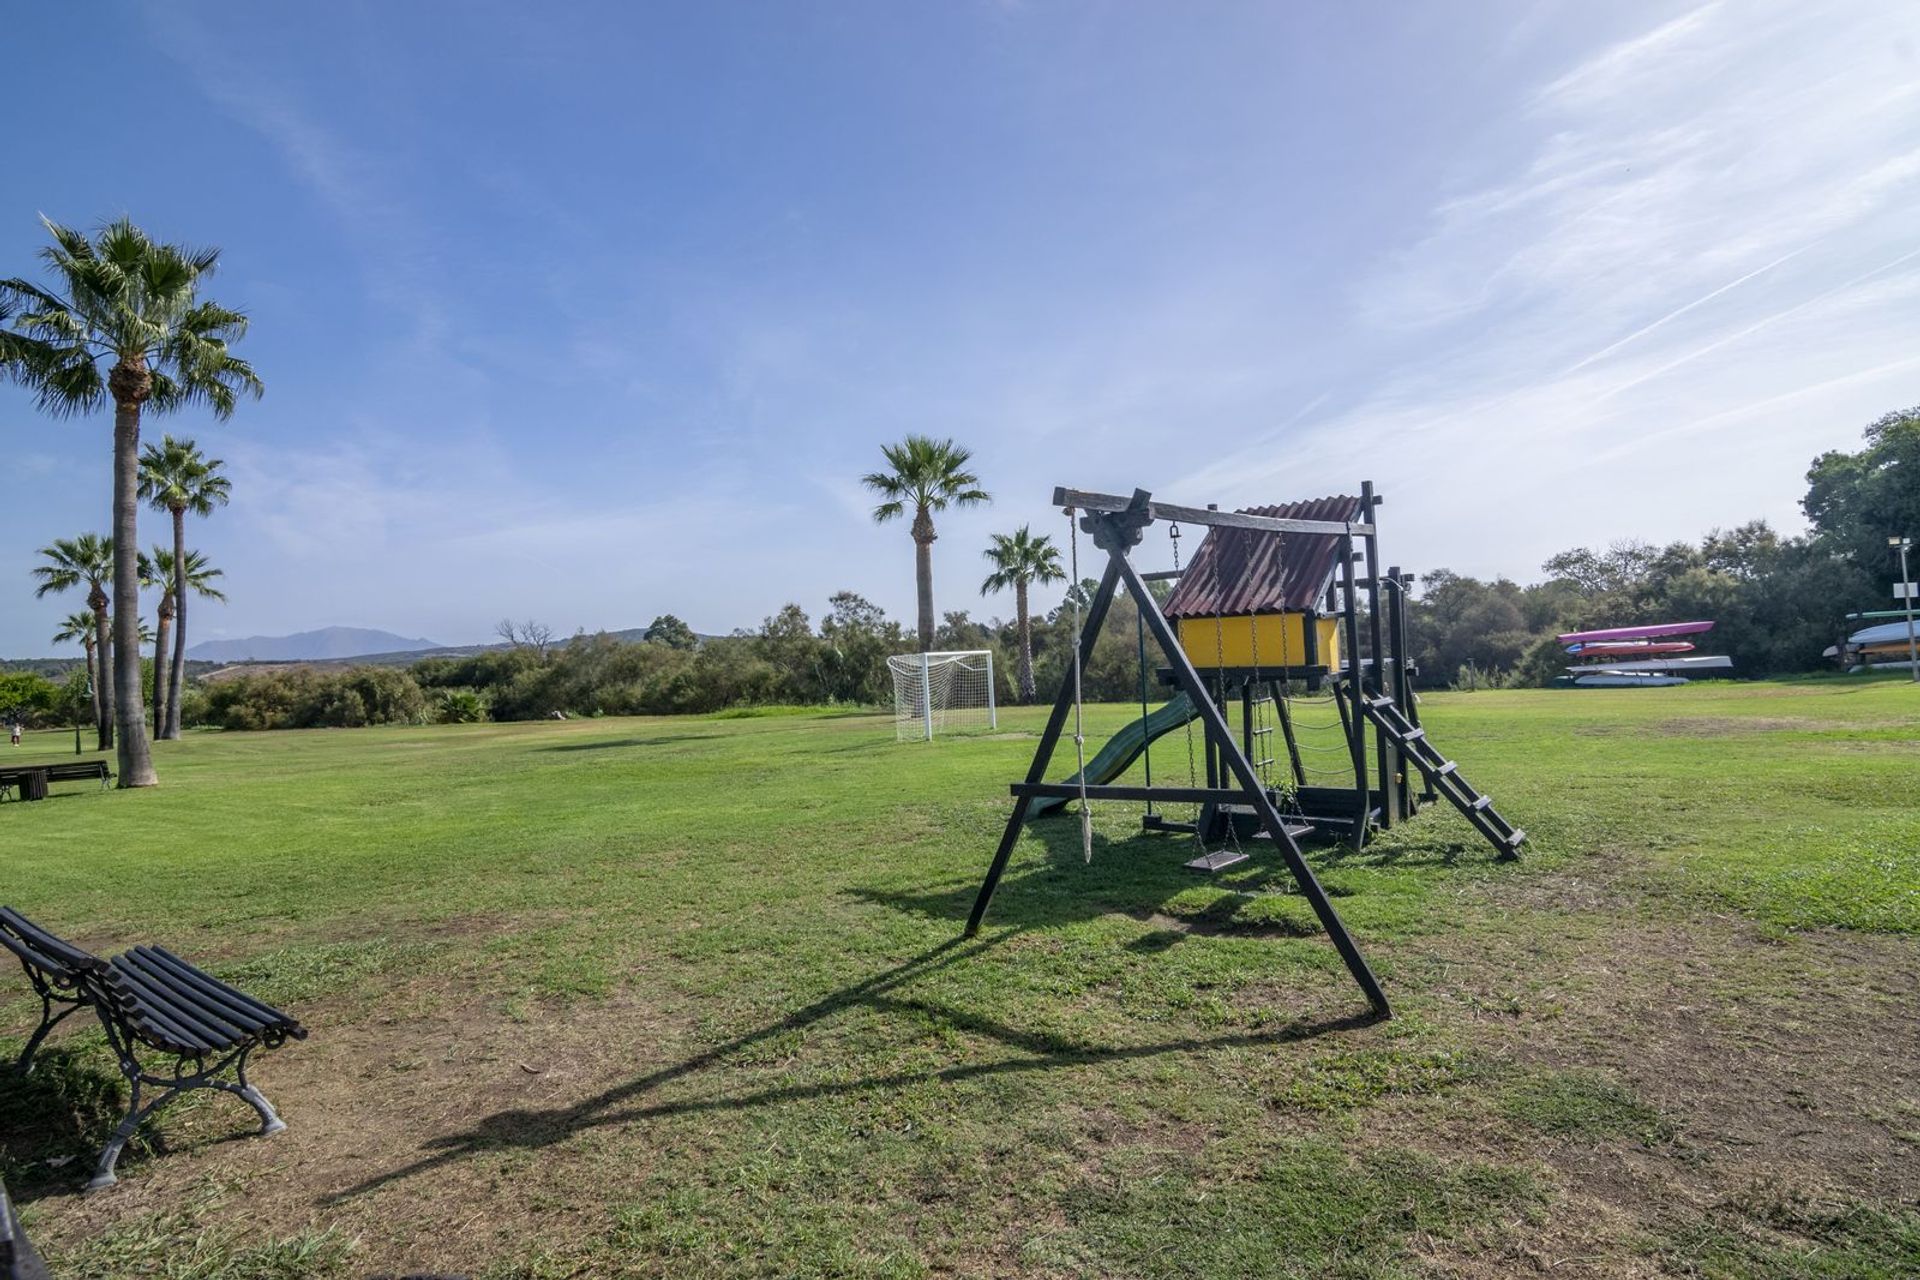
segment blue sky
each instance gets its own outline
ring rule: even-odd
[[[1802,0],[1778,4],[1183,5],[970,3],[164,5],[89,8],[80,60],[70,10],[28,5],[8,15],[14,101],[39,104],[10,138],[0,214],[0,273],[28,272],[42,237],[35,214],[86,225],[125,211],[156,234],[224,248],[210,295],[248,309],[267,398],[220,425],[191,414],[146,426],[195,436],[230,465],[234,504],[190,534],[227,572],[232,604],[196,612],[194,639],[359,624],[456,643],[482,639],[506,613],[570,630],[640,625],[664,611],[719,632],[849,587],[910,618],[912,550],[904,526],[873,527],[857,478],[900,433],[951,435],[972,446],[995,505],[939,522],[937,604],[992,615],[1012,605],[977,595],[985,535],[1027,521],[1064,533],[1047,499],[1055,483],[1240,505],[1381,485],[1388,556],[1409,566],[1528,577],[1556,549],[1617,538],[1684,538],[1759,515],[1792,530],[1807,462],[1920,396],[1920,6]],[[0,535],[0,654],[37,654],[72,601],[32,601],[26,570],[46,539],[107,524],[109,422],[40,420],[22,393],[0,387],[0,465],[10,477]]]

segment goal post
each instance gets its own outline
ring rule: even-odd
[[[943,733],[997,728],[993,655],[989,650],[940,651],[889,656],[888,661],[895,697],[896,738],[900,741],[925,741]]]

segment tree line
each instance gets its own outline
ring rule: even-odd
[[[1672,621],[1715,620],[1701,648],[1729,655],[1739,675],[1759,677],[1832,669],[1821,653],[1853,628],[1846,614],[1894,607],[1892,587],[1900,568],[1887,539],[1920,532],[1920,407],[1887,414],[1866,428],[1860,451],[1830,451],[1813,460],[1801,505],[1811,527],[1804,535],[1782,536],[1762,520],[1710,532],[1698,541],[1655,546],[1637,539],[1561,552],[1545,561],[1542,581],[1523,586],[1505,578],[1485,581],[1439,569],[1425,574],[1408,613],[1412,653],[1427,687],[1549,683],[1570,661],[1554,635],[1573,630]]]

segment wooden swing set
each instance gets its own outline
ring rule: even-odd
[[[1376,511],[1383,500],[1368,482],[1359,495],[1232,512],[1157,502],[1143,489],[1128,497],[1058,488],[1053,496],[1072,524],[1075,636],[1072,657],[1025,778],[1011,785],[1014,806],[965,930],[977,934],[1024,825],[1032,816],[1078,801],[1083,855],[1091,859],[1093,801],[1145,801],[1144,830],[1190,834],[1199,852],[1184,865],[1210,874],[1249,860],[1246,842],[1276,849],[1377,1016],[1391,1016],[1385,995],[1302,853],[1301,839],[1339,837],[1355,847],[1443,797],[1467,817],[1503,860],[1516,857],[1525,837],[1434,748],[1421,725],[1407,658],[1405,592],[1411,577],[1380,565]],[[1096,770],[1086,758],[1081,675],[1122,587],[1138,609],[1142,718],[1132,730],[1147,764],[1144,784],[1116,781],[1137,753],[1131,747]],[[1188,785],[1155,784],[1150,742],[1182,720],[1187,732]],[[1167,523],[1175,568],[1142,574],[1129,558],[1156,520]],[[1080,600],[1078,533],[1108,557],[1092,599]],[[1155,673],[1176,699],[1158,713],[1148,713],[1146,639],[1150,634],[1166,661]],[[1064,783],[1045,780],[1070,710],[1078,771]],[[1324,694],[1338,721],[1302,726],[1294,691]],[[1182,524],[1207,528],[1201,547],[1183,570],[1179,547]],[[1299,733],[1304,726],[1337,731],[1337,746],[1317,748]],[[1194,805],[1192,821],[1173,821],[1155,807]],[[1337,769],[1307,762],[1317,749],[1346,757]],[[1192,721],[1203,730],[1204,781],[1196,764]],[[1148,585],[1150,581],[1176,582],[1163,607]],[[1317,785],[1313,778],[1330,772],[1351,785]],[[1237,700],[1240,732],[1236,736],[1229,713]]]

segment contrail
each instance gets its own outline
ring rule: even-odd
[[[1797,257],[1820,241],[1816,240],[1784,255],[1674,310],[1579,361],[1563,371],[1562,376],[1570,375],[1650,333],[1682,315]]]
[[[1662,376],[1678,367],[1742,339],[1778,321],[1844,292],[1920,255],[1920,248],[1916,248],[1800,303],[1768,316],[1725,337],[1695,349],[1647,373],[1628,380],[1594,398],[1595,404],[1610,399],[1632,388]]]

